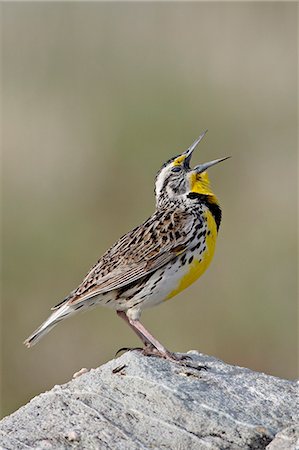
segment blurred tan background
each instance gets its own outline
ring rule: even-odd
[[[172,351],[196,349],[234,364],[286,378],[296,377],[297,351],[296,347],[297,181],[296,129],[297,5],[292,3],[38,3],[2,3],[3,63],[3,276],[3,402],[2,415],[8,414],[37,394],[67,380],[82,367],[95,367],[112,358],[120,347],[140,345],[131,331],[111,310],[99,308],[63,322],[35,347],[28,351],[21,343],[50,313],[49,309],[75,287],[98,258],[116,239],[149,216],[154,209],[153,186],[155,174],[165,160],[182,151],[207,127],[210,131],[194,156],[193,164],[228,155],[233,159],[210,171],[214,188],[221,201],[223,218],[216,256],[210,268],[200,281],[171,301],[143,314],[143,322]]]

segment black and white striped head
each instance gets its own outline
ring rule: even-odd
[[[163,203],[168,200],[183,194],[189,190],[189,181],[186,175],[190,170],[190,161],[194,150],[206,133],[206,130],[186,151],[179,155],[172,158],[165,163],[156,175],[155,187],[156,203],[158,205]]]

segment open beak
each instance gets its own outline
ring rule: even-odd
[[[201,141],[207,132],[209,130],[205,130],[199,137],[199,138],[194,141],[193,144],[181,155],[185,155],[184,164],[184,165],[186,169],[190,169],[190,163],[192,155],[194,150]]]
[[[192,170],[198,174],[199,174],[205,171],[209,168],[225,160],[230,158],[230,156],[229,156],[227,157],[226,157],[218,159],[205,163],[198,165]]]

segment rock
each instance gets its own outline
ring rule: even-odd
[[[288,450],[298,449],[298,394],[296,382],[277,378],[243,368],[228,365],[214,358],[194,352],[187,353],[193,360],[186,360],[186,366],[153,357],[146,357],[136,351],[132,351],[96,369],[92,369],[62,386],[56,386],[50,391],[37,396],[26,405],[0,422],[0,447],[7,450],[36,449],[148,449],[195,450],[218,449],[240,450],[249,449]]]
[[[267,450],[285,450],[294,449],[298,450],[299,448],[299,441],[298,424],[297,427],[293,426],[288,427],[277,434],[275,437],[267,447]]]

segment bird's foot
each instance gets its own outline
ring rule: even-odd
[[[166,349],[162,351],[157,349],[157,348],[152,345],[145,345],[142,352],[145,356],[153,356],[160,357],[167,360],[175,362],[181,362],[181,363],[187,360],[191,360],[193,359],[189,356],[176,354],[167,350]]]
[[[191,356],[182,354],[178,354],[171,352],[167,350],[161,351],[152,345],[145,345],[145,346],[142,351],[142,353],[146,356],[154,356],[162,358],[176,363],[186,368],[194,369],[199,370],[208,370],[208,367],[204,365],[195,365],[193,361]]]
[[[189,356],[185,355],[178,355],[169,351],[165,349],[164,351],[159,350],[153,345],[149,343],[145,343],[144,347],[123,347],[118,350],[115,355],[116,356],[123,352],[132,351],[137,351],[141,352],[144,356],[154,356],[162,358],[168,360],[178,362],[184,361],[189,359],[189,360],[193,359]]]
[[[145,344],[144,348],[138,347],[133,348],[125,347],[122,348],[117,351],[116,356],[122,352],[133,351],[137,351],[141,352],[144,356],[155,357],[159,357],[163,359],[177,363],[186,368],[190,368],[198,370],[208,370],[207,366],[201,365],[194,365],[191,356],[182,354],[178,354],[171,352],[166,349],[162,351],[157,349],[154,345],[150,344]]]

